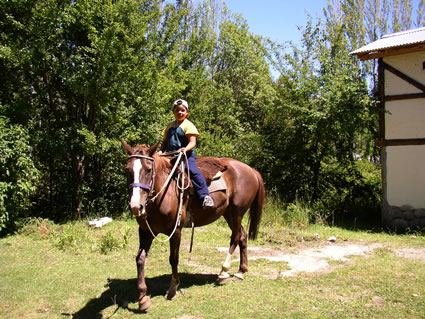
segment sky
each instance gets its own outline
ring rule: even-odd
[[[323,17],[323,8],[326,7],[327,0],[234,0],[226,0],[226,5],[232,12],[241,14],[247,22],[249,26],[249,31],[255,34],[268,37],[272,40],[281,43],[288,41],[298,42],[301,38],[302,34],[297,26],[305,27],[307,23],[307,12],[312,16],[313,21],[318,17]]]
[[[323,10],[327,5],[327,0],[235,0],[225,0],[226,5],[232,12],[241,14],[247,21],[249,27],[249,31],[255,34],[268,37],[276,42],[281,43],[288,41],[298,42],[302,38],[302,33],[298,30],[298,26],[305,27],[307,23],[307,16],[306,11],[310,14],[314,22],[318,17],[323,18]],[[413,8],[413,14],[414,20],[416,16],[415,11],[419,4],[419,0],[412,0]]]

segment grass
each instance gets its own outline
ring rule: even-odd
[[[194,248],[190,261],[188,250],[190,238],[190,229],[184,230],[180,257],[181,291],[173,301],[164,300],[164,296],[170,282],[169,249],[167,243],[153,242],[146,267],[148,293],[152,299],[152,307],[146,316],[153,318],[424,318],[425,308],[425,261],[421,259],[408,259],[397,256],[393,250],[401,248],[425,248],[425,237],[420,234],[397,235],[380,232],[369,232],[314,225],[274,226],[265,219],[257,241],[249,241],[249,245],[295,252],[301,248],[326,244],[328,236],[336,236],[337,240],[368,244],[380,242],[384,247],[375,250],[369,257],[351,257],[349,263],[335,263],[332,271],[323,273],[301,274],[295,277],[279,277],[279,273],[287,269],[286,263],[270,262],[263,259],[253,260],[249,263],[250,270],[244,281],[230,281],[226,286],[218,286],[214,284],[226,253],[217,251],[217,247],[228,247],[230,232],[223,221],[196,230]],[[101,229],[88,228],[83,222],[57,225],[44,220],[34,220],[24,227],[21,233],[0,239],[0,302],[0,318],[134,318],[144,316],[135,312],[137,308],[136,270],[135,257],[138,247],[137,225],[134,220],[112,222]],[[238,263],[234,262],[232,271],[236,272]]]

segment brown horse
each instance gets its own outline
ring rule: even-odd
[[[243,274],[248,271],[247,242],[247,234],[242,225],[243,216],[250,208],[248,237],[254,240],[257,235],[263,207],[265,194],[263,180],[259,172],[244,163],[228,158],[198,158],[198,163],[204,159],[216,170],[223,170],[222,176],[227,187],[224,191],[218,191],[211,193],[215,206],[211,208],[203,208],[200,200],[194,197],[189,199],[188,192],[184,192],[185,196],[180,195],[180,191],[185,185],[179,186],[173,170],[173,157],[165,157],[156,152],[159,143],[149,147],[145,145],[138,145],[134,148],[121,141],[129,156],[128,162],[126,167],[128,176],[129,193],[131,198],[129,204],[131,212],[135,215],[139,226],[139,236],[140,246],[136,260],[138,273],[139,311],[146,312],[151,303],[150,298],[146,295],[147,291],[144,275],[144,267],[148,251],[155,236],[160,233],[168,235],[170,242],[170,262],[172,269],[172,278],[170,287],[165,297],[172,299],[175,295],[180,283],[178,272],[179,251],[181,238],[181,231],[184,224],[190,220],[194,227],[206,225],[213,222],[223,216],[232,231],[229,250],[218,279],[224,281],[231,276],[227,273],[230,269],[232,256],[238,244],[240,249],[240,265],[236,278],[243,279]]]

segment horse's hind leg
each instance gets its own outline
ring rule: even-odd
[[[165,298],[166,297],[169,301],[175,297],[178,288],[180,284],[180,281],[178,273],[179,251],[181,239],[181,229],[178,228],[170,240],[170,257],[169,261],[172,268],[172,277],[170,287],[167,291]]]
[[[139,251],[136,258],[138,279],[137,282],[137,286],[139,293],[138,299],[139,307],[139,311],[144,312],[150,307],[151,303],[149,296],[146,295],[147,289],[144,276],[144,267],[146,262],[147,254],[150,248],[153,239],[150,234],[143,232],[139,227]]]
[[[238,216],[232,218],[225,214],[225,218],[228,224],[232,231],[230,246],[225,260],[222,266],[222,269],[219,275],[219,279],[218,280],[219,284],[223,284],[231,277],[228,273],[231,267],[231,264],[234,252],[238,244],[241,248],[241,262],[239,272],[238,274],[242,272],[243,273],[247,271],[247,264],[246,241],[246,233],[241,225],[242,217]],[[239,276],[237,277],[243,279],[243,276]]]
[[[235,274],[235,277],[243,280],[244,278],[243,274],[248,271],[248,264],[247,243],[247,234],[242,225],[241,227],[241,235],[238,243],[240,250],[240,263],[239,270],[237,274]]]

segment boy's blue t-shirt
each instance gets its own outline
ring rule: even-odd
[[[189,142],[187,135],[194,135],[199,136],[199,132],[193,123],[186,119],[179,125],[175,121],[171,123],[163,130],[162,135],[167,141],[166,152],[171,152],[176,151],[183,147],[187,146]]]

